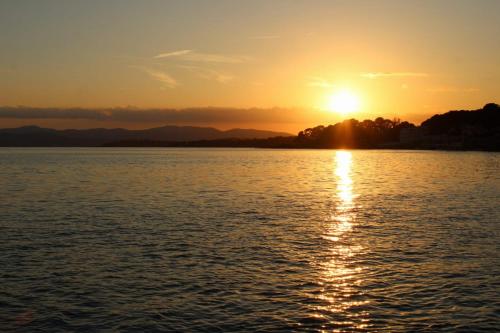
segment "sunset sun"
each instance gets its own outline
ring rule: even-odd
[[[358,110],[360,102],[358,96],[352,92],[348,90],[342,90],[332,94],[332,95],[328,97],[327,104],[327,109],[332,112],[335,112],[340,114],[345,115],[349,114]]]

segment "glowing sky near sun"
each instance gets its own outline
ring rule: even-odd
[[[67,1],[63,0],[29,1],[0,1],[0,106],[61,107],[122,107],[153,108],[216,107],[301,109],[303,114],[288,121],[285,115],[279,122],[262,118],[220,125],[215,118],[211,125],[268,128],[295,131],[308,126],[338,121],[348,114],[360,119],[378,116],[395,117],[419,122],[433,114],[459,108],[479,108],[488,102],[498,102],[500,87],[500,19],[500,0],[467,1],[455,0],[431,1],[332,1],[328,0],[272,1],[196,1],[192,0],[172,1]],[[349,112],[319,112],[332,107],[331,97],[338,91],[349,91],[356,96]],[[43,123],[61,127],[94,126],[93,122],[78,125],[77,120],[62,120]],[[36,121],[1,118],[7,126]]]

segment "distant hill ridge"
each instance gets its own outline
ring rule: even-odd
[[[121,128],[111,129],[102,128],[86,129],[73,129],[59,130],[34,126],[27,126],[15,128],[0,129],[0,146],[101,146],[111,142],[124,141],[162,141],[177,142],[202,140],[237,139],[263,139],[280,136],[292,136],[288,133],[250,129],[239,129],[239,128],[223,131],[210,127],[178,126],[167,125],[162,127],[140,130],[130,130]]]

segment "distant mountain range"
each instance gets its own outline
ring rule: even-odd
[[[214,128],[206,127],[178,126],[166,126],[155,128],[140,130],[131,130],[119,128],[115,129],[95,128],[97,129],[83,129],[79,130],[75,129],[58,130],[34,126],[26,126],[17,128],[0,129],[0,146],[103,146],[114,142],[129,141],[151,141],[182,142],[204,140],[239,139],[263,139],[281,136],[286,137],[292,135],[288,133],[249,129],[234,129],[223,131]]]

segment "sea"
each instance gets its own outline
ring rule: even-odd
[[[159,148],[0,148],[0,332],[500,332],[500,153],[385,150],[307,150]]]

